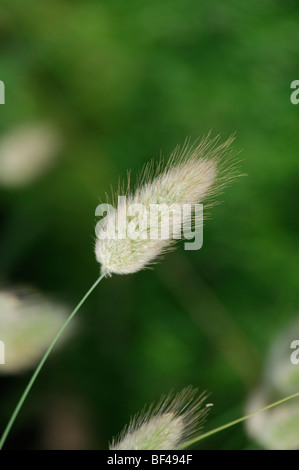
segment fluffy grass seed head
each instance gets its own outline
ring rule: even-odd
[[[196,435],[197,435],[205,422],[209,407],[203,405],[206,398],[206,394],[197,395],[197,390],[191,387],[187,387],[176,395],[170,394],[161,398],[160,402],[155,406],[151,406],[132,418],[129,424],[112,443],[109,448],[112,450],[173,450],[177,449]]]
[[[184,215],[182,208],[184,204],[192,207],[207,200],[211,204],[211,196],[218,194],[228,181],[236,176],[232,159],[233,152],[231,146],[233,137],[220,144],[219,136],[212,139],[208,136],[190,145],[190,139],[186,140],[182,148],[177,145],[166,165],[161,161],[156,165],[152,162],[145,166],[139,178],[134,193],[129,190],[129,180],[127,186],[125,202],[119,197],[117,205],[115,200],[117,195],[113,195],[113,205],[117,207],[112,213],[108,213],[97,233],[95,248],[96,259],[101,265],[103,274],[109,275],[113,273],[122,274],[134,273],[146,267],[172,248],[176,240],[180,238],[183,225],[189,215]],[[150,236],[153,229],[161,233],[162,220],[169,220],[169,234],[167,238],[158,237],[154,239]],[[148,214],[152,205],[159,205],[160,212],[154,222],[148,218]],[[129,206],[138,208],[128,219],[127,210]],[[202,223],[193,213],[192,225],[195,226]],[[133,237],[135,228],[138,228],[138,237]],[[119,233],[127,233],[126,237],[119,237]],[[123,193],[119,184],[118,194]],[[137,205],[142,205],[142,211]],[[179,211],[181,217],[176,217]]]

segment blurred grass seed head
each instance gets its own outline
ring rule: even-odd
[[[19,289],[0,290],[0,340],[4,343],[5,363],[0,365],[0,374],[17,374],[35,366],[40,359],[43,353],[52,339],[66,319],[69,313],[68,308],[64,306],[44,298],[39,294],[33,293],[31,289],[25,288]],[[72,329],[72,327],[64,337],[65,341],[72,330]]]
[[[265,407],[275,399],[298,392],[299,388],[299,366],[292,363],[291,358],[292,351],[291,344],[295,339],[299,339],[299,319],[297,316],[275,339],[270,346],[268,352],[265,362],[264,370],[260,383],[254,392],[250,396],[247,401],[246,408],[246,413],[249,413],[257,409]],[[263,447],[267,449],[281,450],[286,448],[299,450],[299,403],[285,403],[277,407],[254,416],[246,422],[246,428],[248,435]]]
[[[59,133],[55,127],[49,124],[41,123],[36,124],[29,124],[21,126],[11,130],[0,138],[0,184],[4,187],[11,188],[28,185],[49,169],[54,162],[61,144]]]

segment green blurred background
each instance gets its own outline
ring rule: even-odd
[[[299,6],[292,0],[213,1],[183,0],[36,1],[2,0],[0,10],[1,79],[6,85],[6,104],[0,107],[0,137],[18,126],[33,122],[51,122],[59,131],[63,142],[55,166],[29,185],[15,188],[0,187],[0,279],[1,283],[32,285],[44,294],[74,306],[100,273],[93,251],[95,208],[129,168],[134,176],[146,161],[163,153],[167,157],[176,144],[184,142],[186,136],[199,137],[210,130],[226,138],[236,131],[236,150],[241,152],[240,171],[249,175],[233,183],[221,196],[222,204],[213,208],[204,229],[204,245],[200,251],[183,251],[183,243],[152,270],[104,280],[88,300],[79,314],[75,335],[49,359],[18,418],[6,446],[11,449],[66,448],[106,449],[109,441],[128,421],[132,414],[171,390],[179,391],[189,384],[212,393],[208,399],[215,404],[205,429],[209,429],[243,415],[245,399],[259,379],[265,355],[272,338],[298,313],[299,299],[298,203],[299,145],[298,135],[299,107],[290,103],[290,83],[299,78]],[[21,375],[0,378],[0,423],[3,428],[30,375],[30,371]],[[202,442],[197,448],[234,449],[255,448],[240,425]]]

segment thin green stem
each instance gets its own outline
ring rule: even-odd
[[[91,287],[77,305],[61,328],[55,337],[42,358],[31,378],[21,397],[18,402],[14,410],[4,431],[0,441],[0,450],[2,450],[8,435],[20,410],[30,391],[42,368],[47,359],[60,337],[63,333],[66,328],[80,308],[105,275],[104,272]]]
[[[237,419],[203,434],[187,442],[180,447],[180,449],[184,449],[195,443],[199,442],[199,441],[208,437],[237,424],[244,421],[261,412],[262,412],[279,405],[285,402],[294,398],[299,397],[299,392],[284,398],[258,410],[247,415]]]

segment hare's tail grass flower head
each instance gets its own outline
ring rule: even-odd
[[[204,393],[198,396],[196,388],[188,387],[176,395],[170,394],[161,398],[157,405],[152,405],[131,419],[129,425],[125,427],[118,437],[111,442],[110,450],[173,450],[177,449],[199,433],[205,422],[210,407],[204,405],[207,395]]]
[[[140,175],[134,192],[130,191],[128,182],[125,198],[120,198],[120,184],[118,194],[113,194],[113,210],[101,221],[100,228],[96,230],[95,252],[97,261],[101,264],[102,272],[109,276],[113,273],[122,274],[134,273],[146,267],[172,248],[176,240],[180,238],[184,222],[186,222],[183,206],[190,205],[193,219],[192,223],[196,226],[203,222],[194,213],[195,205],[204,203],[210,206],[215,197],[230,180],[238,176],[233,158],[235,154],[232,148],[233,136],[221,144],[219,136],[212,139],[208,136],[199,141],[195,141],[192,145],[188,138],[182,147],[177,146],[165,165],[162,160],[156,165],[152,162],[146,165]],[[160,235],[164,219],[169,221],[168,237],[151,237],[153,227]],[[152,207],[158,205],[162,209],[154,223],[149,219],[148,215]],[[138,228],[138,236],[129,236],[131,227]],[[127,219],[127,207],[135,208]],[[175,216],[179,211],[180,217]]]

